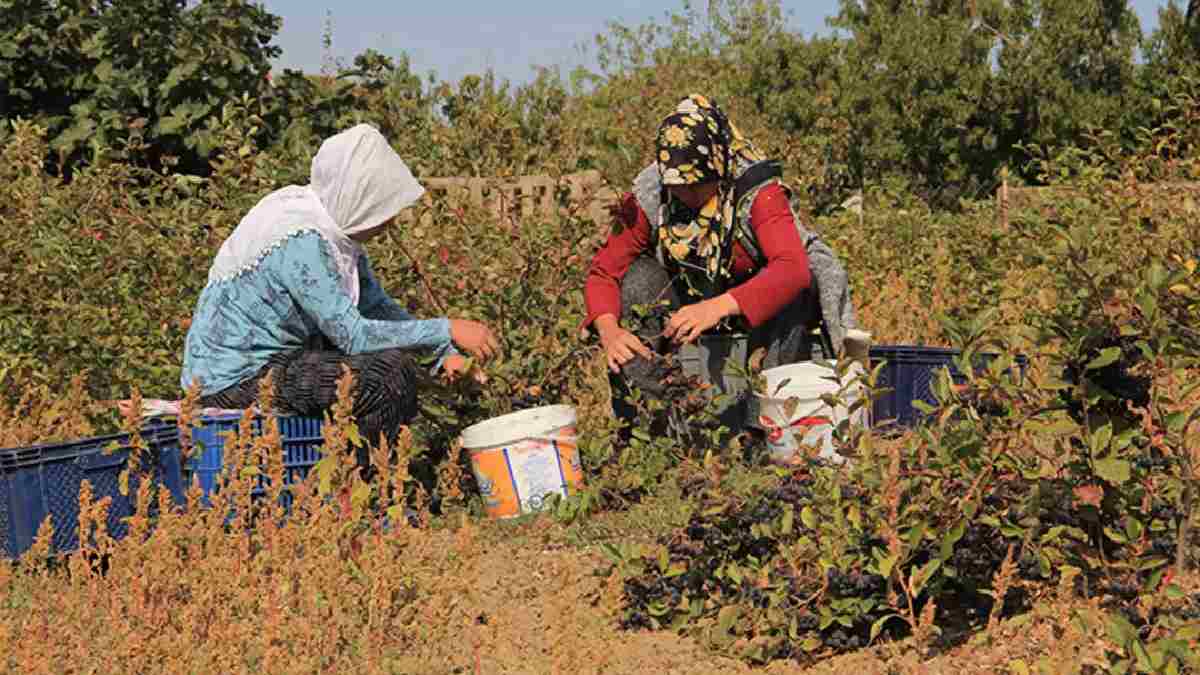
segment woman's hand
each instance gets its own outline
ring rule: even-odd
[[[716,325],[723,318],[740,314],[740,308],[731,294],[727,293],[718,297],[683,307],[672,315],[663,331],[663,336],[679,344],[687,344],[693,342],[700,334]]]
[[[620,372],[620,368],[634,358],[635,355],[648,359],[652,358],[652,353],[648,347],[632,333],[619,326],[615,317],[611,315],[604,315],[596,319],[595,325],[602,345],[605,351],[610,370],[615,373]]]
[[[443,377],[450,382],[454,382],[464,376],[469,374],[472,369],[470,364],[466,357],[459,354],[451,354],[443,361],[442,368]],[[486,383],[487,379],[483,372],[475,368],[473,375],[475,381],[481,384]]]
[[[482,323],[459,319],[450,319],[450,326],[451,339],[455,345],[473,356],[483,361],[499,354],[499,343],[490,329]]]
[[[469,364],[466,358],[460,354],[451,354],[443,361],[442,368],[443,377],[452,382],[456,380],[468,371]]]

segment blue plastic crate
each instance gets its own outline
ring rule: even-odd
[[[124,519],[132,515],[139,476],[130,475],[130,495],[122,495],[119,490],[119,477],[128,462],[132,448],[127,433],[31,447],[0,450],[0,556],[17,558],[30,547],[43,520],[49,515],[54,528],[53,551],[62,555],[78,549],[79,490],[84,479],[90,481],[95,499],[112,497],[107,524],[109,534],[116,538],[125,537],[128,529]],[[184,505],[178,437],[173,429],[143,430],[148,455],[141,463],[143,469],[153,468],[153,477],[157,485],[166,489],[177,504]],[[115,443],[117,448],[110,455],[105,450]]]
[[[200,418],[199,423],[193,430],[193,441],[196,446],[184,470],[185,484],[190,487],[194,476],[198,481],[207,505],[209,497],[217,486],[217,480],[223,468],[225,435],[230,432],[237,433],[242,415],[232,414],[224,416]],[[277,420],[283,446],[284,483],[288,485],[304,480],[310,469],[322,458],[319,449],[323,443],[322,432],[323,422],[321,418],[290,416],[278,416]],[[268,483],[267,477],[261,476],[252,494],[255,498],[265,494]],[[254,433],[261,433],[261,418],[256,418],[253,424]],[[284,494],[285,506],[291,505],[288,496]]]
[[[870,348],[870,358],[873,366],[881,362],[885,363],[877,383],[879,387],[893,389],[874,402],[872,409],[872,425],[884,427],[914,427],[922,422],[924,415],[914,406],[914,402],[923,401],[932,406],[939,404],[932,390],[939,369],[949,369],[953,383],[963,384],[967,378],[954,365],[953,361],[961,353],[957,349],[895,345],[877,345]],[[986,368],[990,361],[997,358],[998,354],[982,353],[977,355],[976,369]],[[1028,362],[1023,356],[1017,356],[1016,360],[1022,377]]]

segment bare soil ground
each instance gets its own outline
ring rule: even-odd
[[[614,614],[619,606],[620,585],[602,574],[608,565],[596,546],[572,544],[570,530],[543,519],[518,525],[485,523],[473,530],[440,533],[463,556],[453,555],[453,568],[421,585],[437,591],[421,598],[417,609],[429,631],[416,650],[393,662],[398,672],[508,674],[573,673],[587,674],[796,673],[852,673],[859,675],[894,673],[1076,673],[1101,663],[1103,624],[1089,618],[1095,607],[1080,599],[1048,597],[1030,612],[1005,621],[940,654],[922,654],[909,642],[884,644],[805,667],[792,662],[776,662],[761,668],[713,653],[693,639],[670,632],[620,631]]]

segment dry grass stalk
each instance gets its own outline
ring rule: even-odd
[[[1002,614],[1008,590],[1016,574],[1017,570],[1013,555],[1015,545],[1010,543],[1007,550],[1006,555],[999,569],[995,575],[991,594],[994,600],[988,619],[987,630],[993,630],[997,625]]]

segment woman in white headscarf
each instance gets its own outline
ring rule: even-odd
[[[488,327],[472,321],[442,318],[416,319],[399,306],[376,280],[361,243],[383,231],[401,210],[413,204],[425,192],[384,137],[372,126],[361,124],[325,140],[312,162],[310,185],[285,187],[265,197],[247,214],[219,250],[196,308],[186,342],[181,384],[185,389],[199,381],[203,407],[246,408],[255,402],[259,380],[273,370],[276,410],[290,414],[319,417],[336,399],[336,381],[348,364],[357,381],[354,411],[361,434],[373,445],[382,435],[392,442],[401,426],[415,417],[416,383],[412,351],[433,352],[447,377],[456,377],[466,364],[457,347],[483,360],[494,355],[499,345]]]

